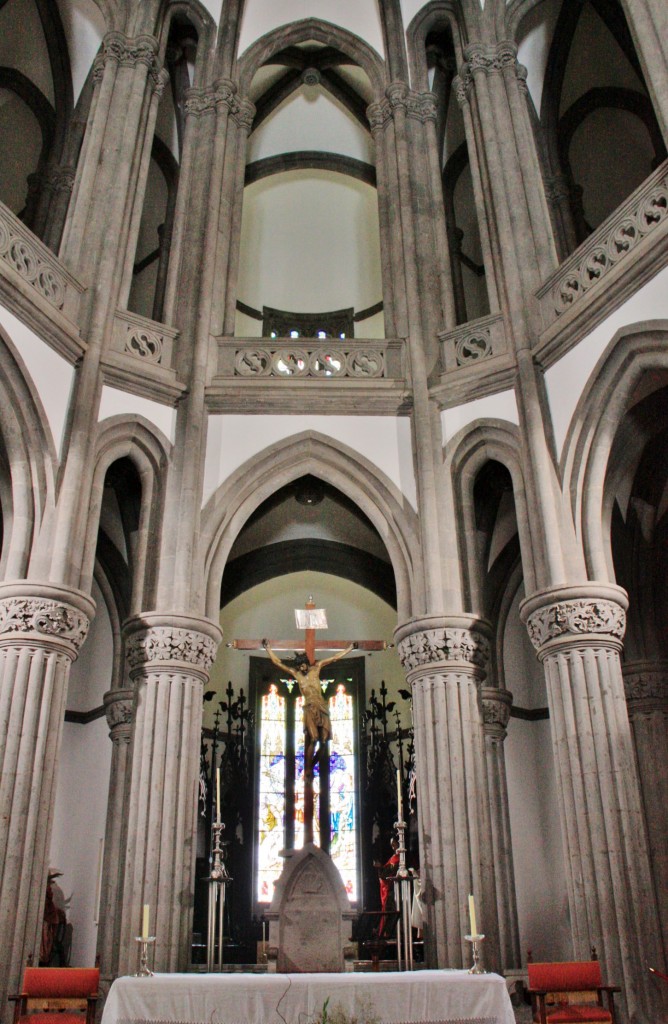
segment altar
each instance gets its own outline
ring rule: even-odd
[[[461,970],[426,970],[416,972],[321,974],[158,974],[151,977],[121,977],[112,984],[105,1005],[101,1024],[308,1024],[321,1014],[326,1000],[330,1014],[339,1008],[362,1021],[369,1019],[381,1024],[516,1024],[504,979],[497,974],[471,975]]]

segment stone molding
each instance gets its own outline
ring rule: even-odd
[[[171,673],[196,674],[206,679],[223,635],[220,628],[211,621],[188,616],[148,613],[127,621],[124,625],[126,660],[132,677],[141,671],[147,672],[166,671]]]
[[[134,690],[130,688],[122,688],[111,690],[104,694],[103,701],[107,722],[112,739],[129,732],[134,719]]]
[[[527,69],[517,61],[517,45],[509,40],[504,40],[488,46],[480,43],[471,44],[464,49],[464,62],[453,82],[458,102],[462,106],[468,103],[469,94],[476,76],[482,74],[486,75],[506,73],[511,70],[522,89],[526,91]]]
[[[527,628],[531,642],[541,657],[554,647],[579,645],[612,646],[620,650],[626,626],[627,597],[623,589],[610,585],[593,584],[576,587],[563,587],[541,592],[526,599],[520,605],[520,615]]]
[[[632,719],[641,715],[650,715],[657,713],[668,714],[668,662],[662,662],[640,661],[627,663],[622,666],[622,671],[629,717]]]
[[[89,596],[78,590],[24,581],[0,584],[0,646],[4,647],[17,644],[26,645],[37,642],[54,646],[74,660],[86,638],[91,620],[94,614],[95,604]]]
[[[402,665],[407,674],[423,674],[423,669],[446,671],[465,668],[485,674],[488,668],[490,656],[490,644],[487,634],[489,627],[483,621],[467,616],[431,617],[412,621],[398,628],[395,633],[395,642]]]
[[[505,739],[507,727],[510,717],[514,697],[510,691],[494,687],[481,687],[481,698],[485,733]]]

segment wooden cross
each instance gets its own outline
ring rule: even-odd
[[[268,640],[270,645],[274,651],[286,651],[304,649],[310,664],[315,664],[315,651],[331,651],[344,650],[350,645],[351,641],[341,640],[324,640],[320,642],[316,642],[316,629],[327,628],[326,619],[323,626],[306,625],[304,629],[304,640]],[[263,649],[265,640],[237,639],[228,643],[227,646],[242,651],[259,650]],[[388,645],[385,641],[365,640],[356,641],[356,649],[363,651],[381,651],[387,649]],[[306,613],[305,618],[307,622],[317,621],[319,616],[312,614],[318,612],[311,595],[305,605],[304,613],[299,609],[295,609],[296,617]]]

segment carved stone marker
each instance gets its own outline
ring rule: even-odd
[[[275,951],[277,972],[340,972],[345,969],[344,952],[350,941],[350,922],[354,917],[342,880],[330,857],[312,843],[307,843],[301,850],[289,851],[283,871],[276,885],[273,899],[267,917],[270,923],[270,957],[273,947]]]

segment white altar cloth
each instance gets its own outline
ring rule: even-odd
[[[329,1012],[339,1005],[349,1013],[373,1018],[381,1024],[516,1024],[504,979],[496,974],[470,975],[465,971],[429,970],[397,973],[287,974],[161,974],[146,978],[121,977],[112,984],[105,1005],[101,1024],[307,1024],[322,1011],[325,1000],[329,999]]]

